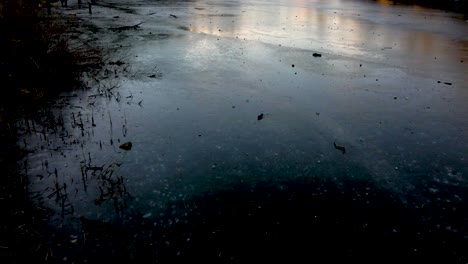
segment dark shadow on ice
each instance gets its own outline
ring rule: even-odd
[[[234,184],[222,190],[210,191],[193,198],[169,203],[164,211],[155,216],[134,211],[112,224],[84,218],[80,219],[83,235],[76,243],[81,250],[73,251],[74,257],[68,255],[68,259],[90,263],[101,261],[135,261],[141,263],[151,260],[161,263],[245,263],[277,261],[287,263],[307,263],[324,260],[328,263],[343,261],[356,261],[360,263],[399,263],[404,260],[416,263],[432,262],[438,260],[448,263],[460,263],[467,260],[464,250],[468,244],[461,236],[445,228],[434,229],[435,223],[445,212],[435,204],[430,209],[419,212],[410,206],[412,201],[403,202],[392,194],[376,186],[369,179],[338,179],[303,176],[295,178],[274,177],[267,181]],[[446,217],[455,218],[466,216],[466,204],[454,202],[461,208]]]

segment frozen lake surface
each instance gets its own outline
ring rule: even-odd
[[[102,71],[82,74],[88,90],[66,94],[32,119],[18,121],[24,129],[18,145],[32,151],[21,163],[29,176],[31,198],[36,203],[55,212],[50,226],[79,228],[88,219],[121,224],[139,220],[142,226],[171,231],[171,240],[189,242],[193,230],[178,228],[196,221],[211,223],[214,230],[198,228],[200,235],[222,233],[225,237],[208,239],[211,250],[233,230],[255,230],[265,225],[267,235],[280,220],[299,233],[313,234],[318,230],[306,228],[321,213],[329,222],[338,219],[336,225],[322,223],[326,230],[342,230],[324,235],[336,239],[347,237],[336,247],[347,249],[354,243],[351,237],[366,234],[369,222],[373,241],[411,241],[406,244],[415,258],[440,253],[462,261],[467,259],[460,249],[468,244],[467,210],[468,188],[468,24],[463,15],[415,6],[394,5],[387,1],[298,1],[201,0],[197,1],[98,1],[90,16],[87,9],[78,9],[73,1],[62,12],[76,15],[82,25],[71,33],[76,43],[85,42],[104,49],[106,64]],[[161,242],[167,248],[165,257],[184,255],[189,246],[174,245],[168,237]],[[233,251],[223,254],[213,251],[213,258],[243,259]],[[261,215],[252,222],[236,219],[242,214]],[[295,239],[285,228],[276,237]],[[125,142],[133,143],[130,151],[118,147]],[[269,208],[267,213],[255,213],[263,208]],[[220,224],[240,220],[232,226]]]

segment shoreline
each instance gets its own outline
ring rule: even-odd
[[[463,14],[468,15],[468,1],[466,0],[461,0],[457,1],[453,0],[448,1],[440,0],[395,0],[394,3],[399,3],[407,5],[419,5],[425,7],[434,8]]]
[[[18,145],[17,121],[23,118],[34,123],[33,119],[36,112],[47,106],[50,101],[58,98],[60,93],[81,89],[80,76],[81,72],[88,70],[89,65],[98,63],[98,50],[84,46],[74,50],[70,46],[70,34],[77,24],[76,17],[71,16],[55,11],[49,17],[45,8],[31,6],[29,2],[18,4],[10,2],[1,7],[0,22],[0,30],[2,34],[1,45],[7,55],[0,59],[2,70],[0,80],[3,84],[2,97],[0,104],[0,166],[2,170],[0,204],[6,215],[1,219],[1,227],[0,254],[9,263],[15,263],[34,260],[38,263],[47,263],[52,258],[47,238],[51,236],[48,226],[48,220],[51,214],[49,210],[32,202],[29,193],[29,178],[20,170],[18,161],[32,150],[24,149]]]

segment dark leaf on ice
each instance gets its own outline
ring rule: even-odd
[[[319,53],[313,53],[313,56],[316,57],[320,57],[323,56]]]
[[[337,145],[335,142],[333,143],[335,148],[343,152],[341,153],[344,154],[345,154],[346,151],[344,146]]]
[[[172,14],[170,14],[170,17],[177,18],[177,16]]]
[[[131,150],[132,146],[132,143],[131,142],[127,142],[123,144],[118,147],[125,150]]]
[[[264,116],[263,112],[262,114],[261,114],[257,116],[257,120],[262,120]]]
[[[109,62],[109,65],[115,65],[120,66],[126,63],[122,62],[123,61],[117,61],[115,62]]]

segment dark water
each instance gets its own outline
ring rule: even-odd
[[[94,26],[92,34],[84,25],[77,41],[91,41],[109,51],[107,66],[97,75],[83,73],[83,80],[90,89],[52,103],[34,118],[18,121],[24,130],[18,145],[33,151],[21,163],[29,177],[31,199],[40,206],[50,208],[54,213],[49,225],[64,232],[65,239],[75,251],[62,249],[63,255],[86,252],[90,258],[105,255],[117,257],[151,257],[163,260],[202,258],[210,261],[245,262],[250,255],[257,259],[296,259],[326,256],[331,260],[358,259],[373,261],[373,252],[389,260],[413,259],[419,261],[441,257],[450,262],[466,263],[467,229],[467,122],[468,23],[458,14],[414,6],[390,5],[385,1],[198,1],[190,2],[118,1],[95,6],[92,18],[84,10],[68,9]],[[140,24],[138,29],[116,31],[116,27]],[[97,240],[83,238],[81,229],[89,231]],[[132,142],[131,151],[118,148],[124,142]],[[334,147],[333,142],[346,148],[345,153]],[[102,251],[93,248],[101,243]]]

